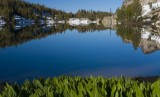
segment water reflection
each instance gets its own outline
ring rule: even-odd
[[[75,30],[75,29],[79,31],[81,33],[90,32],[94,32],[95,30],[99,30],[98,31],[107,29],[109,28],[105,28],[101,25],[97,25],[93,24],[88,26],[82,26],[74,27],[67,24],[62,24],[46,25],[35,25],[29,24],[31,25],[25,25],[25,23],[23,23],[17,26],[14,27],[16,28],[8,27],[4,27],[4,28],[0,30],[0,47],[3,48],[11,46],[16,46],[24,43],[28,41],[35,40],[33,39],[38,39],[46,37],[46,36],[58,33],[62,33],[69,29],[70,30]]]
[[[112,28],[105,27],[102,25],[93,24],[80,26],[74,26],[67,24],[59,23],[61,24],[43,25],[32,25],[34,24],[33,22],[29,23],[23,23],[19,22],[18,25],[15,26],[15,28],[10,27],[6,26],[8,27],[1,26],[0,29],[0,47],[3,48],[11,46],[16,46],[28,42],[26,41],[31,41],[31,40],[43,38],[50,35],[58,33],[65,33],[66,30],[71,30],[71,31],[76,29],[80,33],[93,32],[97,30],[97,31],[110,29]],[[117,37],[118,36],[120,36],[124,43],[128,43],[132,44],[134,49],[136,50],[140,47],[145,54],[153,53],[154,52],[158,50],[160,50],[160,33],[159,29],[160,27],[152,26],[154,27],[147,26],[139,27],[122,25],[118,25],[114,30],[116,30]]]
[[[154,52],[158,50],[160,50],[160,37],[159,28],[155,26],[146,26],[140,27],[126,26],[128,27],[124,26],[119,26],[121,27],[116,27],[118,28],[117,31],[117,35],[120,35],[123,40],[126,43],[130,43],[134,45],[132,46],[136,49],[135,50],[139,47],[143,49],[142,50],[145,54],[149,54]]]
[[[160,36],[158,32],[159,32],[157,28],[155,27],[144,27],[142,30],[140,46],[140,48],[141,46],[145,54],[146,53],[151,53],[157,50],[160,50]]]
[[[16,15],[14,17],[15,21],[15,25],[14,29],[17,30],[22,29],[22,28],[27,26],[31,26],[35,24],[35,21],[30,19],[27,19],[23,17]]]
[[[133,46],[135,50],[139,47],[139,45],[141,37],[141,32],[140,34],[141,30],[140,31],[139,27],[132,28],[134,27],[132,26],[119,25],[117,26],[117,30],[116,34],[121,37],[124,43],[131,43]]]
[[[89,76],[91,75],[96,76],[100,75],[101,76],[109,77],[118,76],[128,76],[132,77],[137,76],[153,76],[160,75],[159,68],[160,70],[159,62],[160,52],[152,53],[159,50],[157,46],[160,44],[154,39],[158,39],[154,35],[159,35],[158,32],[153,32],[154,29],[157,29],[157,27],[148,27],[124,26],[122,25],[118,26],[113,30],[109,31],[108,28],[101,25],[75,26],[71,26],[66,24],[57,24],[52,26],[42,25],[37,25],[27,26],[21,29],[17,30],[9,26],[4,27],[0,32],[0,47],[6,49],[1,49],[0,60],[1,58],[0,80],[5,81],[24,81],[27,77],[27,79],[31,79],[42,76],[43,77],[51,77],[64,75],[83,76]],[[153,30],[146,30],[151,28]],[[12,46],[18,46],[16,47],[10,47]],[[143,53],[141,50],[142,47]],[[154,36],[153,38],[150,37]],[[128,43],[129,45],[125,44]]]

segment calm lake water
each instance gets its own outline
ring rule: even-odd
[[[88,31],[83,33],[75,29],[71,30],[59,31],[58,33],[50,34],[46,34],[49,29],[49,28],[42,33],[32,33],[32,37],[27,34],[28,33],[23,31],[16,33],[6,32],[8,36],[5,37],[4,33],[1,29],[0,52],[0,81],[8,81],[12,82],[15,81],[20,82],[26,79],[31,79],[41,77],[51,77],[64,75],[79,76],[86,77],[91,76],[102,76],[107,77],[122,76],[120,75],[132,77],[139,76],[155,76],[160,75],[160,51],[156,49],[154,51],[147,53],[139,46],[135,47],[133,42],[134,38],[128,41],[133,41],[128,43],[124,38],[131,37],[132,33],[130,31],[126,36],[118,34],[117,30],[108,30],[106,29],[98,31],[99,30],[92,31]],[[25,38],[27,40],[21,40]],[[140,38],[139,42],[142,40]],[[21,33],[25,33],[24,35]]]

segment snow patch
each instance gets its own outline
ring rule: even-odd
[[[142,16],[144,16],[148,14],[148,13],[152,11],[152,9],[156,9],[160,7],[160,2],[156,2],[158,3],[154,3],[150,5],[149,4],[142,6]]]
[[[90,24],[90,20],[86,18],[70,18],[69,21],[68,21],[71,26],[75,26],[84,25],[89,25]]]
[[[151,34],[151,32],[147,31],[144,29],[142,29],[143,34],[142,32],[141,37],[141,38],[145,39],[149,39],[149,38]]]

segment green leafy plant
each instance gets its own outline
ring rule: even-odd
[[[0,93],[0,97],[160,97],[160,80],[153,83],[143,83],[145,82],[140,83],[140,82],[122,77],[120,78],[112,78],[94,77],[86,78],[76,77],[60,76],[62,77],[49,78],[45,79],[41,78],[39,79],[35,79],[31,82],[27,80],[20,86],[17,84],[12,85],[6,84],[4,88]]]

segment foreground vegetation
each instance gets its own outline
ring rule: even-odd
[[[109,79],[100,77],[80,78],[82,77],[56,77],[54,78],[47,78],[46,80],[42,79],[42,78],[38,80],[38,79],[33,80],[33,82],[26,80],[22,86],[20,86],[16,84],[12,86],[8,84],[6,84],[5,88],[1,91],[0,96],[1,97],[160,97],[160,80],[153,83],[143,83],[129,79],[123,78],[113,78]]]

